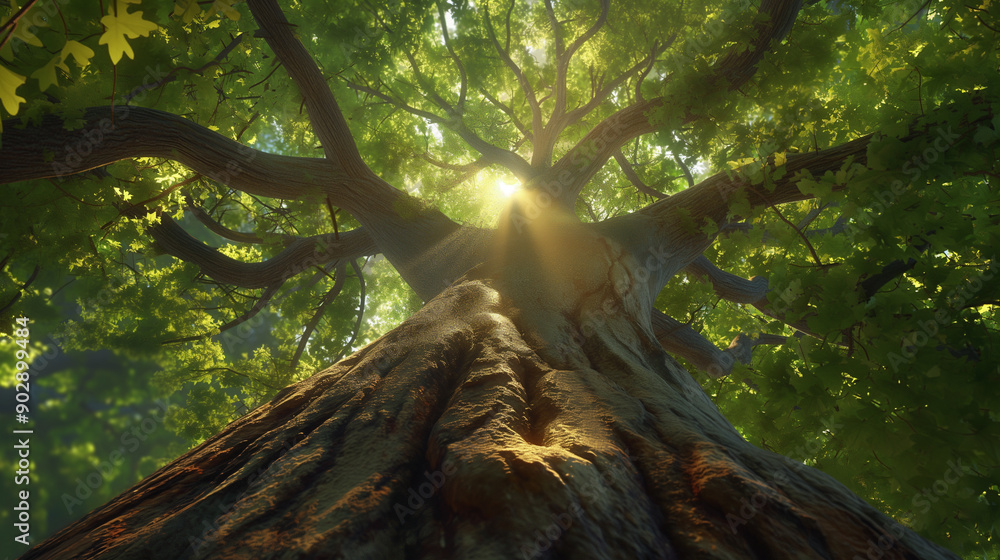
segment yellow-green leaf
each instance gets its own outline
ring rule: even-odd
[[[190,23],[201,14],[201,8],[195,0],[176,0],[173,15],[177,17],[181,17],[184,23]]]
[[[12,36],[12,38],[20,40],[29,45],[42,48],[43,44],[31,30],[31,26],[19,22],[16,26],[16,28]],[[38,20],[40,26],[47,26],[48,24],[42,20]]]
[[[85,45],[75,40],[71,40],[66,42],[62,50],[62,59],[64,63],[72,56],[81,69],[89,65],[89,61],[94,55],[94,51]]]
[[[233,21],[238,21],[240,18],[240,13],[232,7],[236,0],[215,0],[208,13],[209,18],[220,12]]]
[[[5,109],[10,115],[16,115],[20,104],[26,101],[25,98],[18,96],[16,92],[17,88],[24,84],[27,79],[23,76],[8,70],[6,67],[0,66],[0,102],[2,102]]]
[[[129,191],[115,187],[114,188],[115,193],[119,195],[124,201],[128,201],[132,198],[132,194]]]
[[[132,0],[117,0],[117,16],[114,7],[109,9],[109,15],[102,17],[101,22],[107,30],[99,39],[99,44],[107,44],[112,63],[117,64],[123,55],[134,58],[134,53],[128,42],[128,37],[133,39],[143,36],[147,36],[152,31],[157,29],[157,25],[142,18],[142,11],[131,13],[127,11],[128,5]]]
[[[62,61],[62,54],[55,56],[46,64],[32,73],[30,77],[39,81],[40,90],[43,91],[54,85],[58,85],[58,78],[56,72],[57,67],[62,69],[68,72],[68,67]]]

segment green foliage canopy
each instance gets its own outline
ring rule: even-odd
[[[997,113],[999,5],[995,2],[831,1],[803,5],[787,37],[743,78],[712,79],[714,68],[753,44],[765,19],[752,4],[698,0],[681,3],[457,2],[308,2],[284,9],[298,36],[323,71],[368,165],[386,181],[419,197],[456,221],[490,227],[505,202],[501,185],[527,184],[615,112],[654,98],[666,100],[646,115],[654,131],[631,140],[589,180],[575,206],[581,220],[594,222],[628,214],[721,171],[743,176],[763,197],[783,175],[786,159],[875,134],[862,154],[845,158],[838,172],[796,178],[799,189],[815,198],[758,211],[738,202],[729,209],[740,227],[690,224],[720,238],[705,254],[721,268],[743,277],[767,276],[778,318],[718,297],[709,284],[679,275],[660,295],[656,305],[724,348],[739,333],[785,337],[780,345],[758,347],[750,364],[703,386],[748,440],[823,469],[897,519],[970,558],[997,552],[1000,524],[997,308],[1000,283],[995,252],[1000,245],[996,156],[1000,117]],[[192,442],[208,437],[247,409],[380,335],[422,304],[386,262],[368,251],[347,267],[320,263],[300,271],[276,289],[227,285],[163,251],[150,232],[169,219],[232,259],[256,263],[279,255],[293,238],[338,235],[360,224],[333,206],[252,195],[226,187],[167,158],[135,158],[69,178],[48,178],[11,185],[0,208],[3,330],[14,316],[31,316],[36,345],[39,354],[57,344],[68,350],[110,349],[124,358],[155,361],[154,385],[161,394],[184,393],[186,406],[172,408],[168,424]],[[65,2],[14,4],[3,18],[0,83],[5,128],[35,125],[54,113],[78,129],[87,106],[141,106],[174,113],[263,152],[306,157],[323,157],[295,87],[261,39],[245,6],[222,0],[212,3],[116,0],[100,14],[86,4]],[[39,375],[39,387],[65,396],[79,369]],[[147,370],[134,367],[118,385],[134,384]],[[488,157],[481,144],[516,156]],[[14,377],[5,358],[3,384]],[[548,128],[546,117],[570,115]]]

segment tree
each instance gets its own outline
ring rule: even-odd
[[[195,436],[232,416],[220,406],[240,398],[265,402],[99,510],[30,552],[27,557],[282,555],[388,557],[407,555],[625,557],[954,557],[866,503],[828,474],[747,443],[747,439],[806,459],[928,535],[968,554],[995,546],[997,487],[988,474],[999,457],[989,379],[996,376],[996,173],[996,72],[994,8],[943,2],[908,7],[762,1],[758,7],[703,3],[653,7],[597,3],[421,3],[320,11],[299,7],[291,25],[273,2],[251,1],[248,8],[279,68],[243,23],[222,23],[215,10],[236,21],[241,13],[224,1],[204,15],[196,3],[178,2],[172,15],[118,1],[99,22],[54,4],[63,30],[36,36],[27,25],[30,3],[5,23],[11,49],[2,100],[23,118],[4,122],[0,166],[14,196],[5,208],[4,272],[13,282],[5,309],[31,309],[70,271],[110,283],[108,301],[86,306],[66,341],[162,356],[177,386],[192,372],[201,382],[178,426]],[[384,337],[328,369],[277,391],[355,344],[367,295],[361,257],[382,254],[426,306]],[[521,183],[492,228],[457,223],[445,213],[471,218],[469,193],[499,172]],[[240,354],[225,337],[267,312],[278,343]],[[231,244],[216,250],[190,231],[196,221]],[[104,44],[114,66],[102,76],[90,58]],[[713,377],[703,387],[663,349]],[[344,329],[322,319],[327,312],[353,319]],[[65,219],[83,204],[97,219]],[[723,417],[713,399],[738,419],[739,431]]]

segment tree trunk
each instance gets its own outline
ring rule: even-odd
[[[649,293],[639,280],[642,265],[617,243],[570,221],[544,216],[530,221],[521,233],[502,227],[492,261],[475,269],[386,336],[333,367],[295,385],[92,514],[33,549],[24,558],[257,558],[624,558],[956,558],[884,516],[825,474],[747,443],[723,417],[693,378],[662,350],[650,327]]]

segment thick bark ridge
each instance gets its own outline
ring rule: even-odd
[[[491,260],[451,286],[396,329],[344,361],[292,387],[95,512],[30,551],[24,558],[255,558],[581,558],[585,559],[688,558],[957,558],[882,515],[827,475],[747,443],[722,416],[694,379],[663,351],[652,332],[648,290],[635,278],[640,262],[619,244],[563,216],[553,215],[514,225],[502,224]]]

